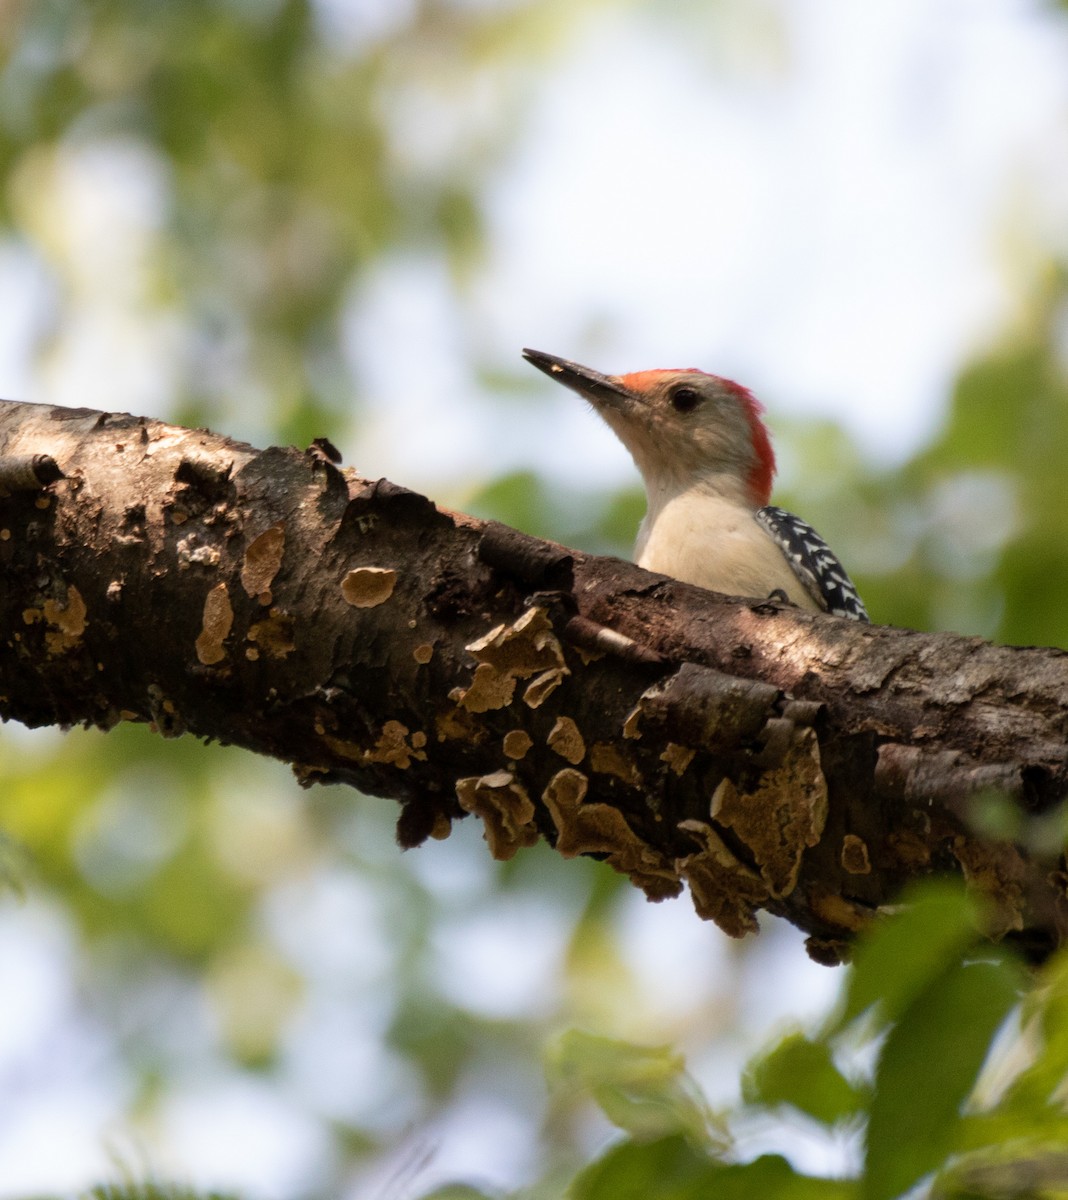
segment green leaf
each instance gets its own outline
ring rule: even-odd
[[[1068,1192],[1068,1155],[1062,1142],[1029,1147],[1019,1144],[996,1148],[991,1151],[958,1159],[934,1181],[930,1194],[931,1200],[1051,1200],[1061,1200]]]
[[[832,1032],[840,1031],[877,1003],[879,1019],[884,1023],[891,1022],[935,979],[944,971],[947,963],[959,960],[964,950],[976,939],[975,906],[960,887],[944,883],[926,882],[918,888],[905,890],[900,912],[876,925],[870,934],[859,942],[849,982],[844,1012],[832,1028]]]
[[[556,1089],[589,1093],[612,1123],[642,1140],[650,1141],[681,1133],[699,1142],[721,1144],[723,1139],[698,1089],[686,1073],[683,1058],[668,1047],[644,1047],[571,1030],[563,1034],[547,1051],[547,1073]]]
[[[788,1104],[826,1125],[832,1125],[864,1111],[868,1098],[841,1073],[834,1062],[827,1042],[811,1040],[798,1032],[784,1038],[767,1053],[753,1060],[747,1068],[742,1083],[743,1097],[748,1104],[770,1106]]]
[[[879,1060],[867,1136],[866,1168],[863,1195],[866,1200],[892,1200],[942,1164],[946,1156],[957,1147],[962,1105],[972,1089],[995,1033],[1016,1001],[1021,980],[1019,969],[1007,960],[953,964],[916,997],[887,1036]]]
[[[962,1118],[956,1137],[957,1149],[961,1151],[994,1151],[1006,1156],[1043,1147],[1068,1147],[1068,1114],[1058,1109],[1048,1107],[1031,1113],[1003,1109],[990,1113],[968,1115]]]
[[[645,1144],[626,1142],[608,1151],[602,1158],[579,1174],[568,1193],[569,1200],[752,1200],[852,1200],[857,1194],[856,1185],[849,1181],[818,1178],[797,1174],[783,1157],[768,1155],[744,1164],[727,1164],[703,1157],[682,1138],[676,1137]]]
[[[0,829],[0,893],[12,892],[20,899],[25,897],[27,879],[31,868],[31,859],[25,846],[8,835],[4,830]]]
[[[545,536],[544,531],[553,526],[552,513],[554,506],[550,491],[539,475],[529,470],[520,470],[496,478],[482,487],[466,501],[465,508],[474,515],[501,521],[538,536]]]
[[[600,1159],[579,1173],[568,1190],[569,1200],[650,1200],[680,1200],[707,1195],[710,1161],[680,1135],[642,1144],[628,1141],[611,1149]]]
[[[85,1200],[237,1200],[236,1194],[213,1191],[200,1192],[182,1185],[170,1185],[149,1180],[141,1182],[130,1181],[121,1183],[100,1184],[91,1188],[85,1195]]]
[[[1023,1018],[1035,1058],[1017,1076],[1005,1091],[998,1106],[1003,1113],[1015,1113],[1019,1120],[1029,1125],[1051,1111],[1064,1121],[1065,1100],[1061,1091],[1068,1074],[1068,955],[1061,953],[1053,957],[1044,967],[1023,1008]]]
[[[492,1200],[488,1194],[470,1185],[453,1183],[444,1185],[423,1196],[420,1200]]]
[[[858,1195],[855,1181],[815,1177],[797,1173],[785,1158],[777,1155],[766,1155],[744,1164],[714,1164],[711,1178],[712,1188],[705,1196],[714,1196],[716,1200],[754,1200],[757,1196],[763,1200],[850,1200]]]

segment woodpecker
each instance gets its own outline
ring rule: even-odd
[[[784,598],[805,610],[829,612],[867,623],[868,614],[845,570],[822,538],[801,518],[768,503],[776,463],[761,404],[745,388],[729,380],[694,369],[644,371],[612,377],[547,353],[526,349],[522,353],[531,364],[586,398],[627,447],[643,479],[648,509],[639,529],[635,552],[637,565],[728,595]]]

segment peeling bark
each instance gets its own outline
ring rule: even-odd
[[[15,465],[0,495],[0,715],[32,726],[147,722],[166,737],[191,732],[289,761],[302,783],[345,783],[401,802],[398,837],[404,847],[447,834],[452,821],[474,812],[484,823],[490,852],[504,859],[543,836],[565,856],[595,854],[658,900],[689,887],[698,912],[736,936],[753,930],[762,907],[806,929],[814,957],[832,962],[910,876],[955,871],[989,899],[989,935],[1015,938],[1036,958],[1065,938],[1065,870],[1057,851],[1028,848],[1027,819],[1062,802],[1068,778],[1068,656],[1058,650],[1000,647],[975,639],[864,625],[763,602],[721,598],[614,559],[594,558],[444,509],[401,487],[338,469],[329,448],[258,450],[216,435],[125,415],[0,403],[0,456]],[[993,796],[1014,807],[1022,819],[1016,844],[985,839],[974,813]]]

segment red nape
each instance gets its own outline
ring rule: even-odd
[[[776,460],[769,433],[762,418],[765,408],[748,389],[731,380],[721,379],[725,389],[733,393],[741,403],[750,427],[753,448],[756,456],[747,480],[757,506],[765,506],[769,501],[776,468]]]

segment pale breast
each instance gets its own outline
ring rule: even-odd
[[[818,612],[818,606],[803,586],[778,547],[751,513],[719,498],[691,492],[671,499],[660,511],[643,522],[635,550],[636,562],[642,567],[725,594],[764,598],[778,588],[798,606]]]

